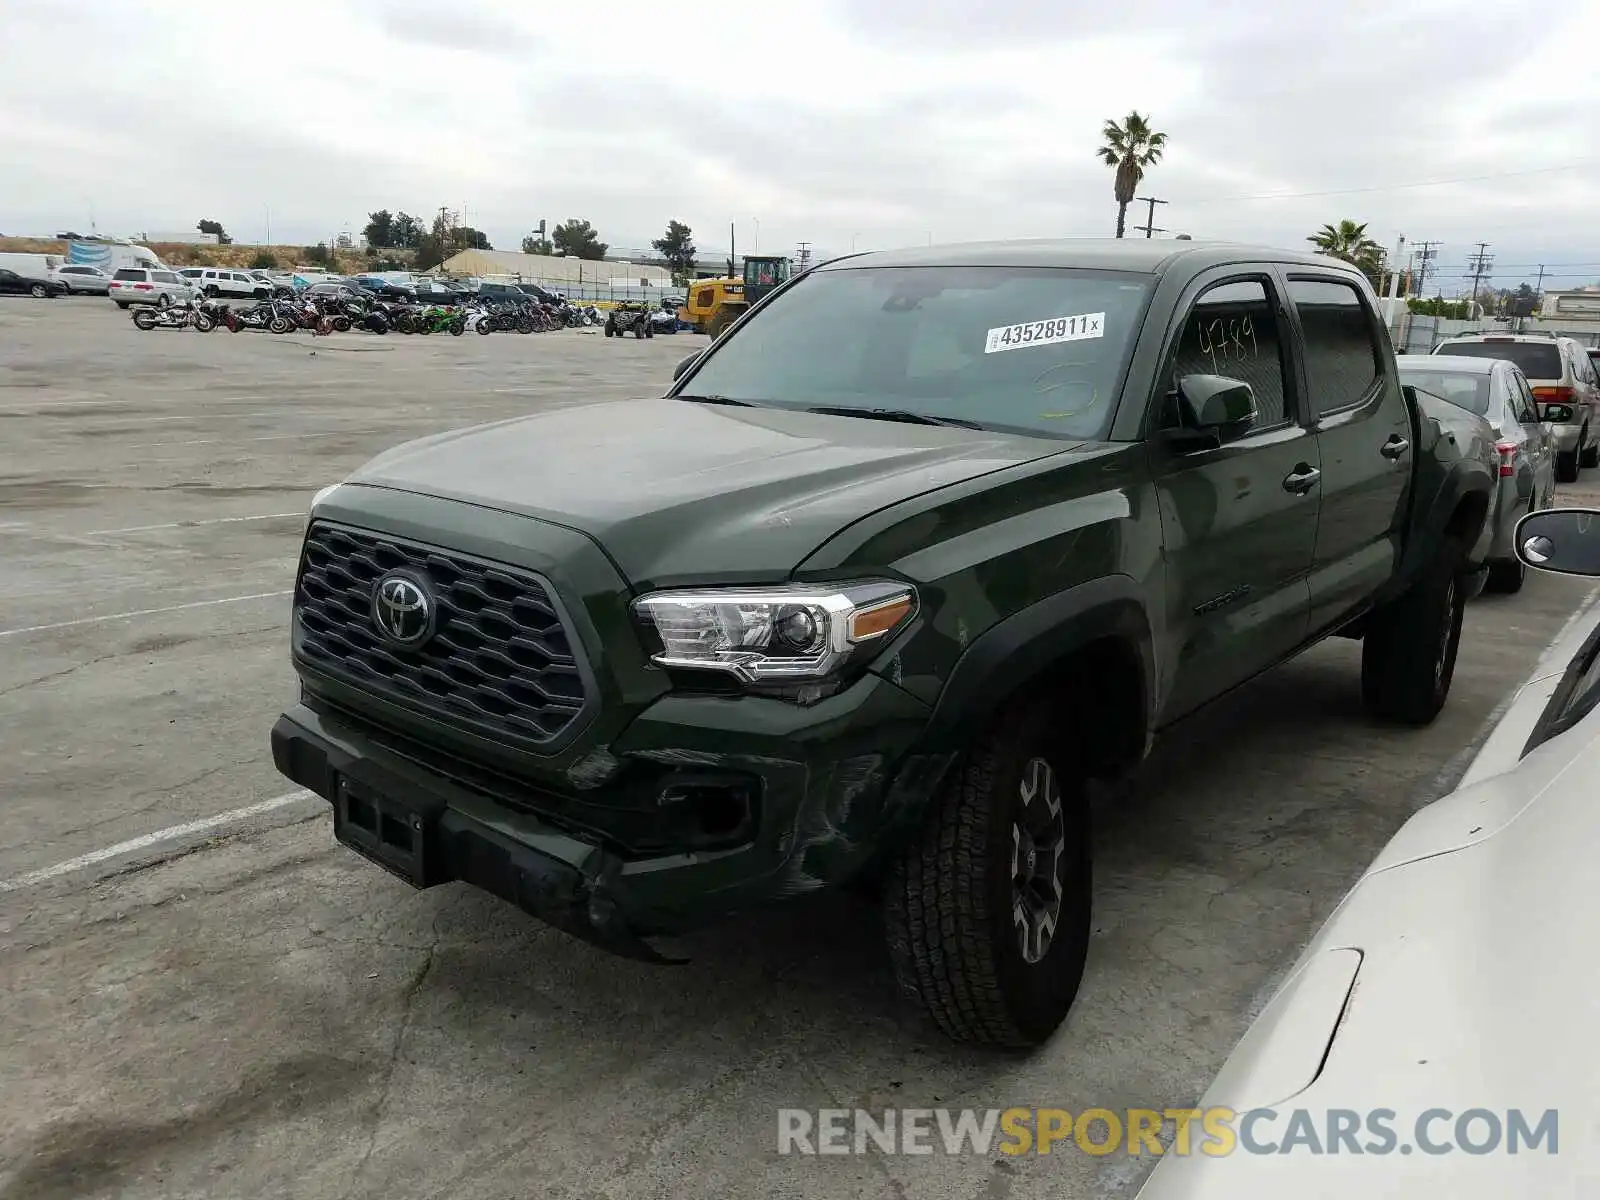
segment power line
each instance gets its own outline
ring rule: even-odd
[[[1392,184],[1312,191],[1245,194],[1204,199],[1188,202],[1193,205],[1206,205],[1228,202],[1275,199],[1308,198],[1382,192],[1433,187],[1553,173],[1578,169],[1600,161],[1591,158],[1560,165],[1519,171],[1499,172],[1470,176]]]

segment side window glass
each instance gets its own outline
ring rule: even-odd
[[[1290,280],[1289,293],[1298,314],[1304,335],[1306,368],[1310,394],[1319,413],[1329,413],[1353,406],[1365,400],[1381,373],[1381,351],[1370,316],[1356,288],[1346,282]]]
[[[1513,375],[1517,392],[1519,410],[1521,414],[1521,420],[1526,423],[1538,423],[1539,419],[1534,399],[1531,392],[1530,386],[1524,376],[1519,372]]]
[[[1248,383],[1254,393],[1258,414],[1257,429],[1269,428],[1290,421],[1292,414],[1285,374],[1282,341],[1273,306],[1265,285],[1260,280],[1238,280],[1210,286],[1198,296],[1184,321],[1169,360],[1169,369],[1164,375],[1168,396],[1162,412],[1162,424],[1169,427],[1177,423],[1176,409],[1170,405],[1180,378],[1193,374],[1221,375]]]

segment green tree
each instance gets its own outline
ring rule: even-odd
[[[1106,143],[1096,152],[1104,163],[1115,170],[1114,196],[1118,207],[1116,238],[1125,237],[1126,212],[1135,195],[1146,169],[1160,161],[1167,143],[1167,134],[1153,130],[1147,117],[1132,110],[1120,125],[1115,121],[1107,120],[1101,133]]]
[[[485,233],[472,227],[460,226],[454,228],[451,232],[451,242],[455,249],[468,249],[487,250],[492,249],[489,239]]]
[[[553,229],[551,237],[555,251],[559,254],[589,260],[602,260],[605,256],[609,245],[598,241],[597,233],[587,220],[569,219]]]
[[[401,211],[395,215],[391,226],[389,247],[417,249],[427,231],[419,219]]]
[[[697,252],[692,240],[692,231],[690,227],[674,219],[669,221],[664,235],[652,242],[652,247],[663,256],[671,272],[676,286],[682,286],[694,270]]]
[[[396,244],[393,239],[395,232],[395,219],[387,209],[369,213],[369,221],[363,229],[363,235],[370,247],[386,248]]]
[[[234,240],[226,232],[220,222],[208,219],[201,219],[197,225],[198,231],[204,234],[212,234],[216,236],[219,245],[229,245]]]
[[[521,249],[523,254],[549,256],[554,253],[554,247],[550,239],[541,239],[531,234],[522,238]]]
[[[1336,224],[1326,224],[1307,239],[1318,252],[1351,264],[1364,273],[1377,286],[1381,283],[1384,270],[1384,249],[1367,235],[1367,224],[1344,219]]]
[[[304,247],[304,254],[307,261],[314,265],[327,267],[332,265],[334,261],[333,255],[326,243],[320,242],[314,246]]]
[[[277,269],[278,263],[277,257],[269,251],[261,250],[256,253],[249,264],[252,269],[265,270]]]

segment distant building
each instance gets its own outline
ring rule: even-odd
[[[464,278],[507,277],[519,282],[547,284],[565,291],[580,288],[667,288],[671,286],[671,273],[661,265],[609,260],[597,261],[561,256],[526,255],[518,252],[468,249],[454,254],[432,269],[434,273]]]
[[[196,230],[176,232],[166,231],[152,232],[139,239],[146,243],[190,244],[199,245],[218,245],[218,238],[216,234],[201,233]]]

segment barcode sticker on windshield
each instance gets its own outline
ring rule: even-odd
[[[1099,338],[1103,337],[1104,312],[1040,320],[993,328],[987,331],[984,353],[989,354],[1028,347]]]

